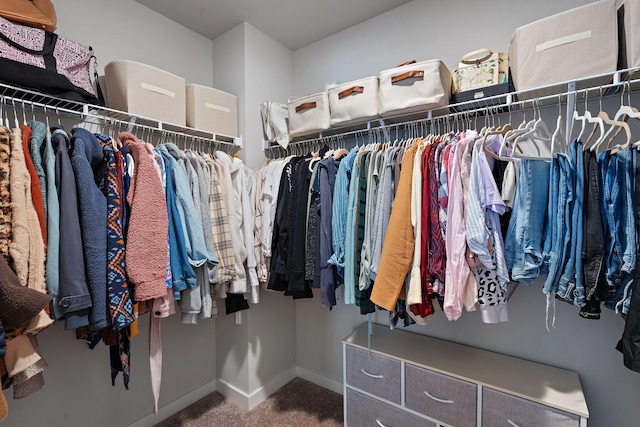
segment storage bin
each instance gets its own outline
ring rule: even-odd
[[[604,0],[583,6],[539,20],[516,29],[510,41],[509,52],[512,80],[517,91],[524,91],[534,88],[616,71],[618,49],[616,8],[615,0]],[[530,98],[565,91],[566,87],[555,88],[525,92],[519,98]],[[579,83],[578,87],[604,84],[610,79],[606,77],[585,80]]]
[[[412,61],[394,68],[382,71],[379,75],[380,86],[379,91],[379,111],[382,116],[388,116],[403,113],[408,113],[437,108],[448,104],[452,85],[452,77],[447,67],[439,59],[419,62]]]
[[[238,136],[237,96],[214,88],[195,84],[188,84],[186,87],[186,120],[187,126],[214,133],[229,136]]]
[[[618,12],[618,20],[620,40],[620,57],[619,64],[621,69],[640,67],[640,0],[625,0],[621,5]]]
[[[361,121],[378,116],[378,94],[379,84],[377,76],[373,76],[338,85],[329,89],[328,92],[331,122],[331,126]]]
[[[107,107],[127,112],[133,115],[145,117],[182,126],[186,125],[186,103],[185,82],[183,78],[149,65],[127,60],[118,60],[108,63],[105,67],[105,78],[108,103]]]
[[[298,98],[290,98],[288,103],[289,119],[289,132],[292,137],[300,136],[322,131],[330,128],[330,114],[328,96],[327,91]]]

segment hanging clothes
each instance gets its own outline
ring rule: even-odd
[[[411,197],[411,182],[413,170],[413,159],[418,145],[414,145],[406,150],[403,158],[404,162],[393,207],[386,232],[394,239],[385,239],[380,258],[380,263],[371,295],[372,302],[390,311],[394,309],[406,276],[408,274],[413,255],[414,237],[410,221]]]
[[[105,174],[106,166],[104,160],[104,154],[97,138],[87,130],[75,127],[72,131],[71,146],[71,163],[76,181],[85,266],[87,281],[91,295],[92,305],[89,315],[89,330],[99,331],[111,324],[110,319],[107,298],[107,198],[96,184],[102,180]]]
[[[11,130],[3,126],[0,126],[0,254],[8,259],[9,255],[9,250],[12,238],[12,219],[11,196],[10,184],[11,180],[11,169],[10,165],[11,159]]]

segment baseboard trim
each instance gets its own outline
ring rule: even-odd
[[[250,410],[258,405],[268,397],[290,381],[295,378],[297,373],[295,367],[291,367],[270,380],[260,388],[249,394],[241,390],[228,382],[221,379],[216,379],[216,390],[227,398],[235,403],[245,410]]]
[[[343,395],[343,384],[339,381],[305,368],[298,366],[289,368],[276,376],[255,391],[249,394],[229,383],[218,378],[159,408],[158,414],[149,414],[129,425],[129,427],[152,427],[213,392],[217,391],[238,405],[245,410],[251,410],[294,378],[298,377]]]
[[[340,394],[344,394],[343,387],[343,383],[332,378],[326,376],[305,368],[298,366],[296,368],[297,376],[301,378],[323,387]]]
[[[252,393],[249,397],[249,409],[252,409],[289,382],[297,376],[296,367],[291,367],[282,372]]]
[[[149,414],[129,425],[129,427],[152,427],[183,409],[196,402],[206,396],[216,391],[216,381],[211,381],[196,389],[159,408],[158,414]]]

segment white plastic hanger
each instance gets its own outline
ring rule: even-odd
[[[551,144],[550,146],[551,154],[554,155],[559,152],[566,152],[566,141],[565,141],[561,131],[562,123],[562,115],[558,115],[557,121],[556,128],[551,137]]]
[[[538,118],[529,131],[517,136],[513,144],[513,156],[517,158],[526,158],[530,159],[551,158],[551,135],[544,121],[542,120],[540,112],[538,110]],[[536,151],[536,155],[525,154],[521,148],[522,144],[527,144],[527,146],[533,146]]]
[[[562,126],[562,112],[560,100],[560,95],[558,98],[558,116],[555,129],[551,137],[550,150],[552,156],[559,152],[566,152],[567,142],[564,137],[561,130]]]

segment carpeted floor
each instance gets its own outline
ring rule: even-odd
[[[300,378],[295,378],[251,411],[245,411],[216,392],[209,395],[155,426],[157,427],[198,427],[202,426],[229,427],[262,427],[267,426],[290,427],[311,426],[334,427],[343,426],[343,401],[341,395]]]

